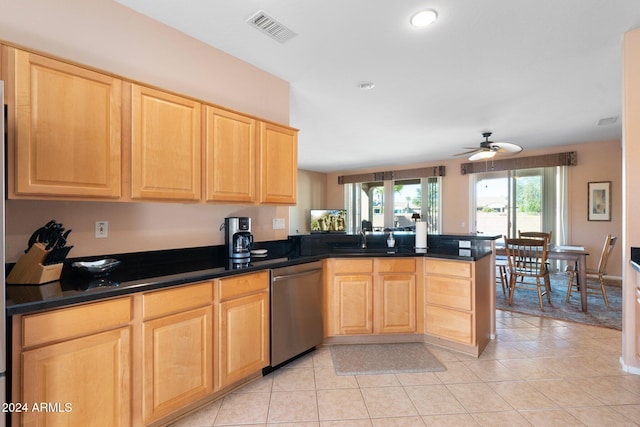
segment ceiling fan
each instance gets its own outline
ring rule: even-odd
[[[492,158],[495,156],[505,157],[511,155],[517,154],[524,149],[520,146],[515,144],[503,142],[494,142],[489,140],[489,138],[492,134],[492,132],[486,132],[482,134],[485,139],[486,140],[481,142],[479,148],[465,147],[463,148],[471,150],[455,155],[460,156],[470,155],[469,160],[472,161]]]

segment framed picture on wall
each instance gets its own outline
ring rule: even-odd
[[[607,181],[603,182],[588,182],[588,221],[611,221],[611,181]]]

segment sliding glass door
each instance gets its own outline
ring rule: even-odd
[[[484,173],[476,174],[475,197],[475,231],[482,234],[504,235],[511,237],[517,236],[517,231],[544,231],[543,215],[545,202],[544,193],[544,168]]]

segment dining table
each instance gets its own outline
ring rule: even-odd
[[[583,246],[573,245],[550,245],[547,249],[547,260],[560,260],[575,264],[576,266],[578,274],[578,286],[580,291],[581,303],[581,309],[584,313],[588,311],[587,300],[587,256],[590,254],[585,250]],[[504,245],[496,244],[496,255],[501,256],[506,256],[506,250]]]

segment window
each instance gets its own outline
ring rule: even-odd
[[[372,231],[396,230],[415,231],[415,221],[414,214],[420,214],[420,220],[427,222],[427,229],[429,233],[438,233],[440,229],[440,177],[428,177],[397,180],[390,180],[344,184],[345,204],[348,211],[348,232],[354,233],[361,229]]]

